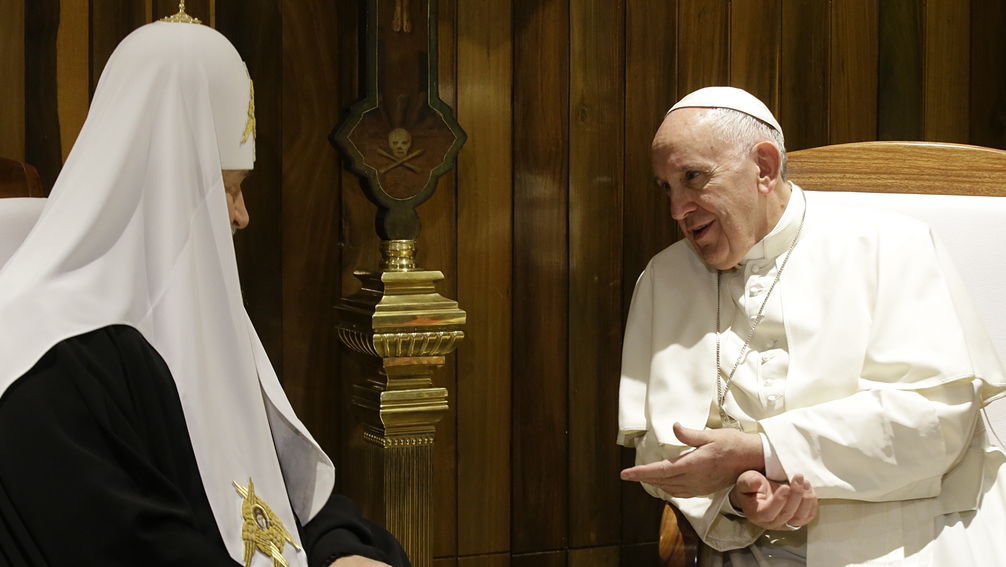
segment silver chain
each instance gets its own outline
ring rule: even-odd
[[[722,424],[728,426],[740,429],[740,423],[734,418],[726,413],[724,406],[726,395],[735,373],[748,350],[755,331],[762,320],[769,297],[779,281],[782,273],[800,237],[806,216],[807,204],[805,195],[803,195],[804,207],[799,227],[788,250],[777,272],[775,279],[768,290],[746,338],[739,354],[729,374],[725,375],[721,365],[720,347],[721,343],[721,285],[722,271],[717,271],[717,303],[716,326],[717,405]]]

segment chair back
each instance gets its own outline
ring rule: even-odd
[[[807,191],[808,203],[826,202],[896,211],[918,219],[930,225],[948,250],[995,346],[1000,359],[1006,362],[1006,301],[1000,292],[1006,277],[1006,197],[1006,151],[965,145],[919,142],[863,142],[800,150],[789,154],[790,178]],[[987,407],[984,413],[991,442],[1006,450],[1006,400],[998,400]]]
[[[24,163],[0,157],[0,198],[9,197],[44,197],[39,175],[34,167]]]

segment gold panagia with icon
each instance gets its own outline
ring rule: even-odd
[[[244,521],[242,528],[242,538],[244,542],[244,567],[250,567],[256,550],[273,559],[273,567],[290,567],[282,553],[287,542],[293,545],[296,550],[301,549],[268,504],[254,493],[254,484],[249,476],[248,487],[243,487],[236,482],[232,482],[244,500],[242,504],[242,514]]]

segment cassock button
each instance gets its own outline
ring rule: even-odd
[[[761,266],[754,265],[752,268],[752,272],[756,274],[760,273],[761,268],[759,267]]]
[[[764,292],[764,288],[760,287],[752,287],[749,291],[749,295],[752,297],[759,295]]]
[[[771,402],[776,402],[782,396],[777,394],[772,394],[767,397],[768,401]]]

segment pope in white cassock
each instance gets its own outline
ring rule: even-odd
[[[979,408],[1006,393],[1004,371],[942,245],[924,224],[897,214],[808,203],[801,189],[788,181],[782,129],[765,105],[743,90],[712,86],[687,95],[670,110],[652,142],[655,179],[670,198],[671,212],[686,238],[655,255],[637,281],[625,333],[619,406],[619,443],[636,448],[636,466],[622,472],[622,479],[642,482],[649,493],[677,505],[706,544],[706,565],[823,567],[857,565],[938,566],[1002,564],[1006,548],[1006,457],[988,443]]]
[[[231,232],[247,224],[240,183],[254,163],[255,129],[253,88],[241,56],[221,34],[201,24],[158,22],[140,28],[124,39],[109,59],[96,88],[88,116],[36,225],[7,262],[0,266],[0,565],[51,567],[75,565],[303,567],[410,566],[401,546],[385,529],[362,518],[349,500],[333,493],[335,468],[293,411],[242,304]]]

